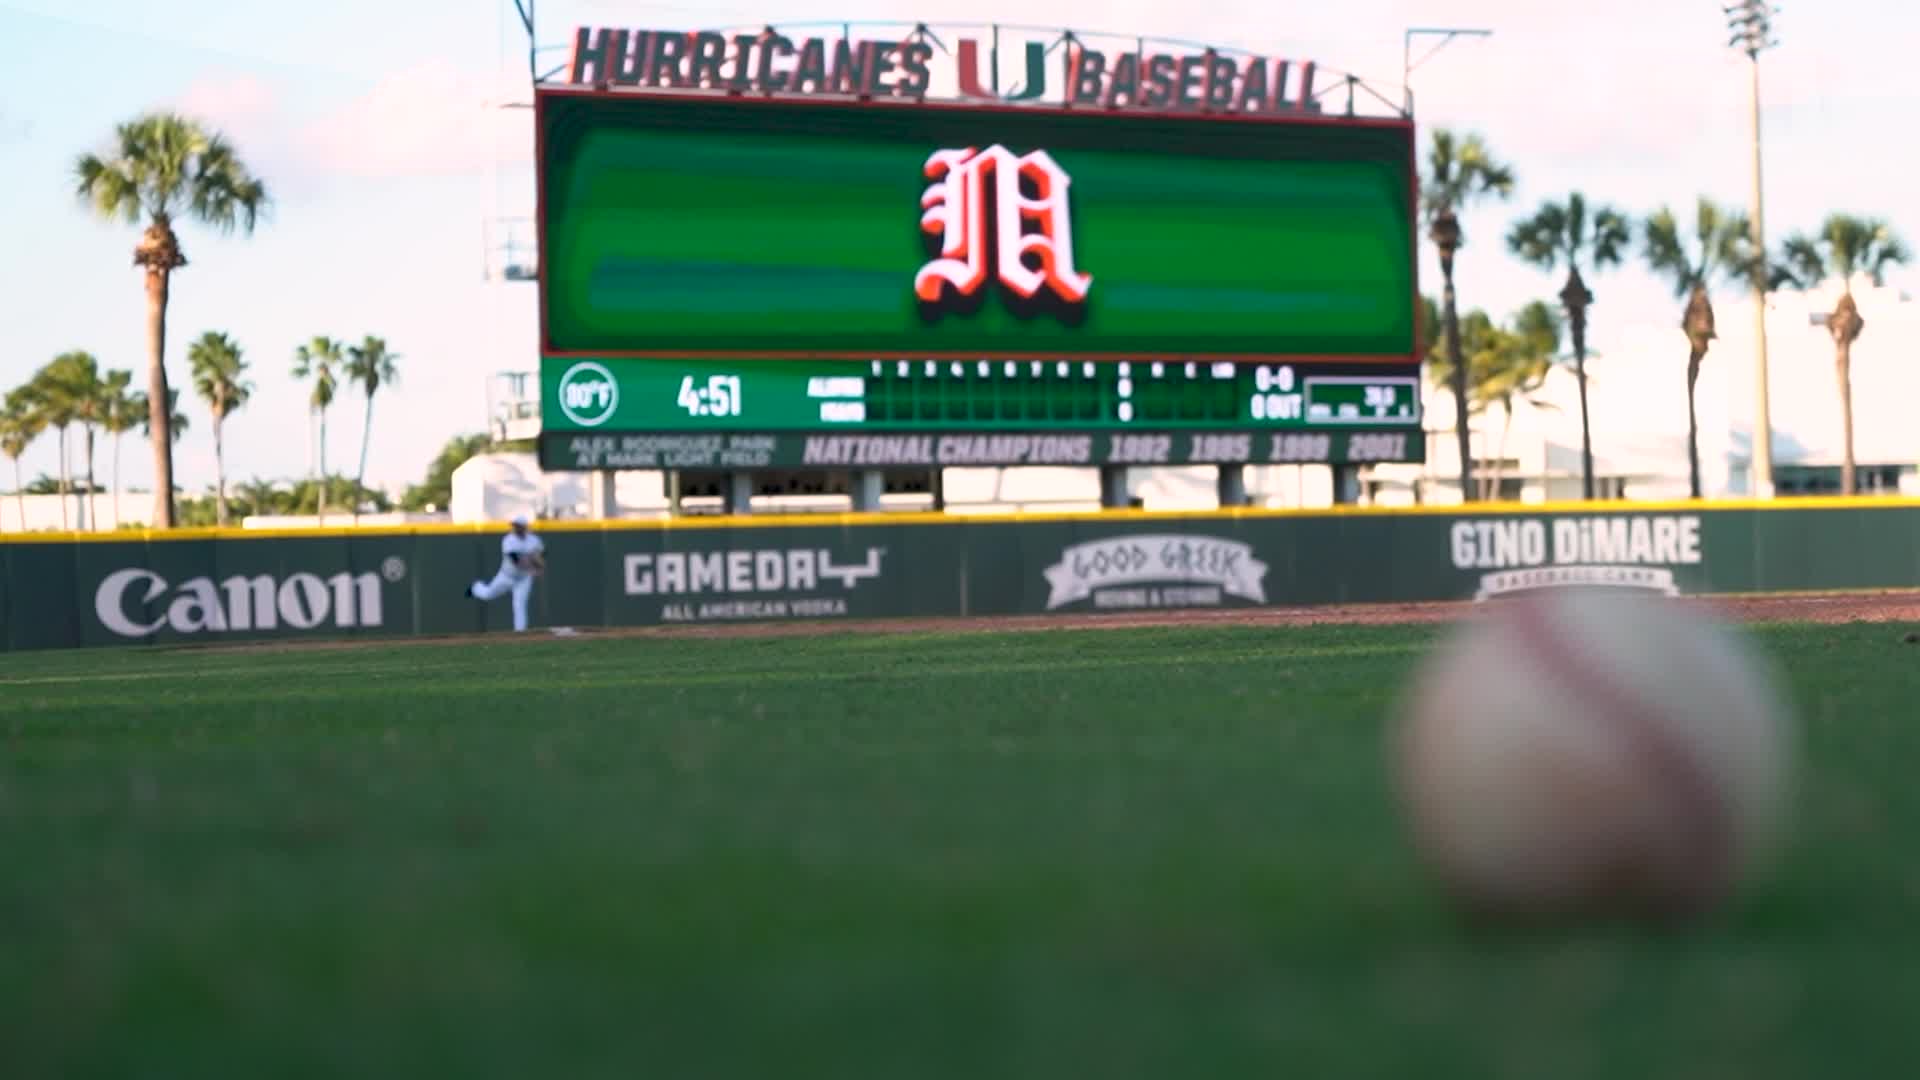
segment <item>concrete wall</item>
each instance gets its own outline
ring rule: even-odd
[[[94,513],[89,515],[88,498],[82,494],[66,496],[66,515],[63,521],[60,495],[24,495],[25,524],[23,529],[21,513],[21,497],[11,493],[0,495],[0,533],[55,531],[112,531],[123,525],[143,527],[150,523],[153,498],[151,493],[122,491],[117,513],[111,493],[96,494],[92,499]]]

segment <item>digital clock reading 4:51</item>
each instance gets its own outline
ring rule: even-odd
[[[742,406],[741,379],[734,375],[711,375],[701,385],[690,375],[683,378],[677,400],[679,406],[695,417],[740,417]]]

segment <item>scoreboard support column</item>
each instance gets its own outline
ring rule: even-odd
[[[863,470],[854,472],[852,479],[851,490],[853,509],[857,512],[873,512],[880,509],[881,497],[884,491],[884,474],[876,470]]]
[[[723,492],[725,504],[725,512],[730,515],[742,516],[751,514],[751,500],[753,492],[753,478],[751,473],[733,472],[725,475]]]
[[[1357,505],[1360,500],[1360,465],[1335,465],[1331,466],[1333,477],[1333,504],[1338,505]]]
[[[616,496],[615,473],[609,470],[593,470],[588,475],[588,489],[589,517],[593,520],[608,520],[618,517],[618,505]]]
[[[1217,488],[1218,502],[1221,507],[1238,507],[1247,506],[1248,502],[1245,480],[1244,466],[1228,464],[1218,465]]]
[[[1113,509],[1125,509],[1131,507],[1131,501],[1127,483],[1128,469],[1122,466],[1104,466],[1099,469],[1101,502],[1102,508]]]

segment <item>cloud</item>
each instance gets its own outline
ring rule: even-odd
[[[361,94],[308,113],[296,108],[289,93],[252,73],[224,73],[204,76],[184,88],[169,104],[229,136],[261,173],[282,177],[380,179],[471,174],[495,164],[512,165],[530,163],[533,143],[529,111],[502,109],[494,103],[511,99],[513,87],[491,86],[484,76],[463,70],[447,58],[431,58],[383,77]],[[0,112],[0,135],[5,133],[8,117]]]
[[[242,73],[221,73],[201,77],[188,85],[170,104],[171,108],[223,134],[237,146],[243,158],[256,166],[276,156],[284,157],[284,131],[283,104],[273,85],[255,75]]]
[[[301,127],[295,145],[305,165],[320,172],[366,178],[449,175],[476,172],[496,163],[509,164],[529,161],[532,147],[530,113],[499,108],[504,93],[443,58],[433,58],[383,77],[371,90]]]
[[[271,118],[278,106],[277,94],[264,80],[249,74],[224,74],[202,78],[192,83],[179,95],[176,104],[181,111],[209,122],[224,125],[256,124]]]

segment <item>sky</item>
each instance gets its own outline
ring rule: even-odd
[[[531,130],[525,111],[500,106],[529,99],[523,38],[510,0],[332,0],[324,5],[228,0],[0,0],[0,39],[11,45],[0,75],[0,299],[0,391],[19,383],[58,352],[82,348],[144,381],[143,300],[130,227],[93,221],[72,195],[72,159],[104,144],[116,123],[158,106],[182,110],[227,133],[274,193],[272,212],[251,237],[184,228],[189,265],[174,277],[167,358],[175,387],[185,387],[187,342],[210,329],[232,334],[253,366],[255,399],[226,425],[228,478],[296,478],[311,469],[307,390],[290,377],[293,349],[311,336],[383,336],[400,355],[401,383],[376,399],[368,483],[392,489],[417,480],[449,436],[483,429],[489,374],[537,369],[535,287],[484,280],[484,221],[532,213]],[[1720,0],[1618,0],[1601,6],[1518,0],[1350,0],[1330,6],[1199,0],[1176,5],[1135,0],[836,0],[823,6],[789,0],[642,3],[619,0],[539,0],[540,40],[557,64],[576,24],[688,29],[827,19],[1042,24],[1213,42],[1317,62],[1386,85],[1399,85],[1407,27],[1487,27],[1492,37],[1455,41],[1412,73],[1418,127],[1480,132],[1520,177],[1513,199],[1469,213],[1458,275],[1461,304],[1503,314],[1557,291],[1558,281],[1509,258],[1500,239],[1516,217],[1573,189],[1636,214],[1706,196],[1743,208],[1751,197],[1747,59],[1728,48]],[[1920,242],[1920,150],[1906,136],[1915,99],[1909,44],[1920,39],[1920,8],[1863,0],[1781,0],[1777,49],[1763,55],[1766,215],[1770,240],[1840,210],[1888,218],[1908,240]],[[1667,287],[1635,265],[1595,278],[1594,344],[1601,352],[1639,327],[1673,325],[1680,312]],[[187,400],[190,430],[176,453],[176,479],[196,492],[213,480],[213,447],[204,405]],[[362,399],[347,392],[328,414],[328,467],[350,472],[362,436]],[[123,466],[129,487],[148,483],[146,447],[129,438]],[[56,470],[51,437],[22,462],[28,477]],[[1719,300],[1722,321],[1747,317],[1732,294]],[[1422,282],[1434,286],[1438,266],[1423,247]],[[1920,293],[1920,274],[1909,268],[1894,283]]]

